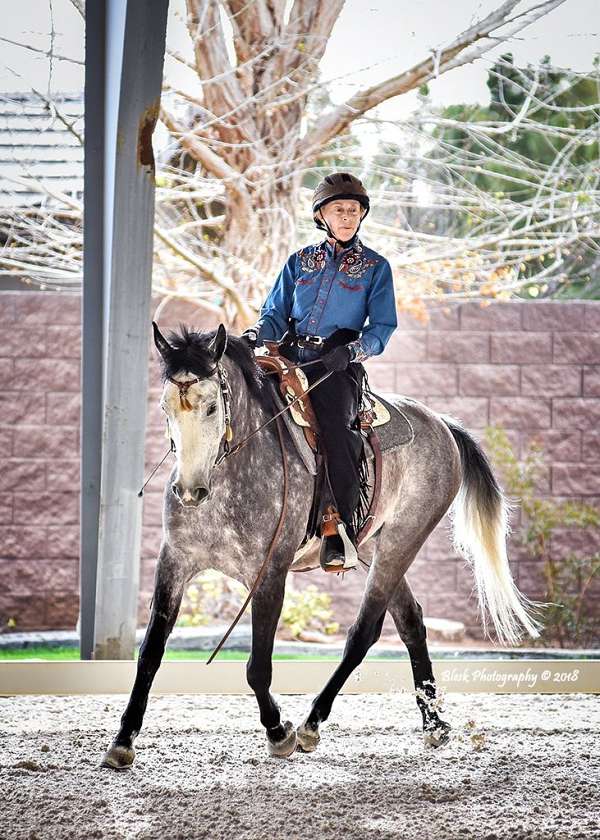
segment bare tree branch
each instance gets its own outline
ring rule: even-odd
[[[297,155],[299,159],[311,158],[334,137],[342,132],[356,119],[383,102],[416,89],[441,73],[475,60],[497,45],[564,2],[566,0],[546,0],[526,13],[521,13],[512,18],[507,17],[520,0],[508,0],[482,20],[470,27],[447,46],[438,50],[435,56],[423,60],[406,71],[356,94],[344,103],[322,117],[317,126],[297,144]],[[491,38],[493,33],[508,25],[508,31]]]
[[[235,305],[238,312],[247,324],[253,320],[254,314],[235,286],[221,277],[210,267],[206,261],[200,258],[178,243],[172,237],[159,227],[155,225],[154,231],[156,236],[172,249],[177,255],[181,257],[203,273],[210,281],[223,290]]]
[[[163,106],[160,110],[160,119],[173,135],[180,137],[182,146],[210,172],[224,183],[226,189],[236,194],[243,203],[248,203],[248,195],[243,186],[243,176],[210,149],[210,147],[197,137],[184,130],[177,122],[174,117],[167,112]]]
[[[71,3],[79,13],[81,17],[85,19],[85,0],[70,0]]]
[[[86,64],[83,60],[79,60],[69,57],[54,53],[50,50],[46,50],[34,47],[28,44],[15,41],[2,36],[0,36],[0,41],[34,52],[41,54],[50,59],[51,57],[56,60],[64,61],[80,65]]]
[[[75,123],[77,119],[70,121],[62,112],[54,100],[50,99],[39,91],[32,87],[31,89],[33,93],[41,99],[55,115],[56,117],[76,139],[82,147],[84,143],[83,135],[78,132],[75,127]]]
[[[220,16],[218,0],[186,0],[188,12],[187,24],[193,44],[197,72],[200,80],[210,80],[215,77],[220,77],[221,84],[204,86],[203,91],[206,107],[218,117],[233,109],[238,109],[238,122],[234,129],[222,129],[222,133],[228,141],[248,139],[257,132],[251,109],[243,106],[247,101],[247,95],[235,74],[231,73],[231,66]]]

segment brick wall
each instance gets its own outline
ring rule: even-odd
[[[78,613],[79,498],[80,300],[78,296],[23,292],[0,293],[0,627],[13,618],[18,629],[74,627]]]
[[[547,468],[540,491],[555,498],[581,498],[600,504],[600,303],[506,302],[483,307],[472,303],[433,312],[427,328],[404,316],[382,359],[368,362],[371,385],[382,390],[408,394],[459,418],[480,438],[487,423],[503,425],[520,454],[535,437],[545,447]],[[74,627],[78,615],[80,343],[80,299],[77,295],[28,292],[0,293],[0,626],[12,617],[20,629]],[[472,636],[480,636],[472,576],[462,560],[452,556],[445,525],[433,534],[408,573],[410,583],[426,614],[463,620]],[[156,555],[160,541],[161,495],[170,467],[165,463],[144,494],[140,621],[146,620]],[[157,363],[151,350],[149,356],[151,368],[146,449],[147,469],[153,466],[167,450],[163,419],[157,405],[160,388]],[[316,572],[301,583],[315,583],[333,592],[342,626],[351,622],[365,578],[342,581]],[[511,566],[518,586],[531,597],[542,596],[541,570],[515,542],[511,552]],[[199,309],[188,303],[169,303],[160,316],[161,328],[175,327],[181,320],[203,330],[214,326]],[[579,533],[564,531],[557,536],[557,548],[582,547]]]
[[[483,308],[478,303],[468,303],[446,311],[433,312],[427,328],[416,329],[414,323],[404,320],[399,331],[391,338],[379,375],[399,392],[413,395],[435,409],[457,416],[480,441],[487,425],[503,426],[516,453],[523,456],[534,439],[544,448],[546,468],[539,487],[540,495],[557,499],[584,499],[589,503],[600,506],[600,303],[542,301],[529,303],[495,303]],[[463,621],[472,637],[481,637],[472,574],[464,561],[451,552],[447,521],[434,532],[412,566],[408,578],[427,615],[451,617]],[[519,588],[531,598],[543,598],[544,586],[541,564],[530,559],[515,532],[510,548],[511,570]],[[598,550],[598,534],[590,534],[583,540],[581,531],[564,529],[557,532],[554,547],[556,552]],[[521,519],[517,509],[511,518],[516,532]],[[600,592],[596,589],[596,607],[600,614]]]

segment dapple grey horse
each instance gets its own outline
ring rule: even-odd
[[[288,434],[284,435],[288,465],[288,510],[271,560],[252,600],[252,649],[247,665],[247,679],[256,696],[270,754],[283,757],[298,748],[308,752],[318,745],[320,724],[328,718],[336,695],[379,637],[385,614],[389,611],[408,650],[426,743],[435,747],[447,742],[450,726],[438,716],[436,689],[421,610],[404,576],[429,534],[453,504],[455,542],[472,564],[484,628],[488,612],[500,641],[516,642],[522,628],[536,638],[541,626],[531,614],[536,605],[517,590],[510,573],[506,552],[506,505],[483,451],[462,426],[415,401],[385,395],[407,415],[414,430],[413,443],[383,452],[380,502],[370,534],[359,550],[370,566],[358,615],[348,634],[342,660],[298,728],[281,718],[280,710],[270,692],[274,638],[283,602],[286,576],[293,562],[318,558],[319,538],[315,537],[300,551],[311,507],[313,484]],[[273,415],[275,409],[266,378],[244,340],[228,334],[222,324],[217,330],[202,334],[183,327],[166,340],[154,323],[154,340],[161,357],[164,388],[161,399],[177,458],[163,496],[163,536],[157,563],[151,616],[138,658],[135,683],[118,732],[104,757],[104,764],[117,770],[130,766],[135,758],[134,741],[141,728],[149,692],[177,617],[185,586],[201,571],[215,568],[251,588],[267,553],[282,507],[282,454],[275,422],[270,424],[230,457],[221,456],[227,432],[223,378],[228,382],[233,443],[244,438]],[[369,464],[369,482],[373,482],[372,458]]]

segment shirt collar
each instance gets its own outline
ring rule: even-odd
[[[341,251],[344,252],[352,249],[358,246],[360,247],[362,244],[359,238],[356,234],[351,244],[341,248]],[[333,250],[334,246],[329,242],[328,238],[325,238],[322,244],[323,244],[326,250],[329,255],[333,255]]]

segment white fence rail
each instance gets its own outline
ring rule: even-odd
[[[437,684],[444,692],[533,693],[600,693],[600,660],[494,660],[433,661],[433,666]],[[15,662],[0,662],[0,695],[41,694],[45,695],[128,694],[133,684],[136,663],[132,661],[69,661],[63,662],[19,661]],[[245,661],[215,662],[208,666],[202,661],[166,661],[161,666],[154,683],[152,694],[251,694],[245,678]],[[380,661],[365,661],[348,681],[342,693],[382,693],[413,690],[412,674],[409,661]],[[273,691],[282,694],[315,694],[322,688],[337,665],[336,661],[274,661],[273,666]]]

